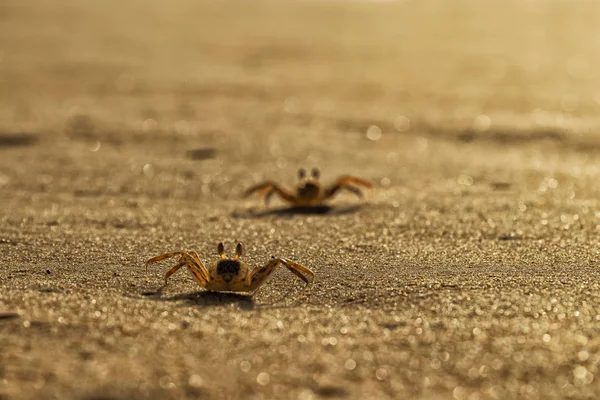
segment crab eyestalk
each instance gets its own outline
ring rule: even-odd
[[[225,254],[225,250],[224,245],[221,241],[218,245],[217,249],[218,253],[223,260],[227,259],[227,255]]]
[[[318,168],[313,168],[311,172],[311,176],[315,179],[319,179],[320,175],[320,172]]]
[[[305,178],[306,176],[306,171],[302,168],[298,170],[298,179],[301,180]]]
[[[238,243],[235,251],[236,253],[234,257],[234,260],[238,260],[243,254],[244,249],[241,243]]]

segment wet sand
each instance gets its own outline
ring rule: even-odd
[[[598,243],[600,64],[597,5],[586,1],[511,2],[280,2],[112,1],[93,7],[67,0],[27,3],[4,0],[0,14],[0,399],[228,399],[410,398],[421,399],[594,398],[600,395],[598,379],[600,314]],[[153,264],[149,282],[144,280],[144,261],[165,251],[196,250],[204,262],[216,260],[219,240],[231,254],[237,240],[246,246],[245,262],[260,267],[272,256],[289,258],[315,271],[316,281],[312,290],[283,268],[252,297],[203,292],[182,270],[162,290],[162,277],[172,263]],[[361,200],[345,193],[334,199],[326,213],[289,213],[278,200],[268,210],[258,198],[242,199],[243,189],[268,178],[292,189],[298,168],[320,167],[325,185],[344,173],[359,176],[378,184]]]

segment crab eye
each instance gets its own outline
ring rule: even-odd
[[[313,178],[319,178],[320,174],[320,173],[319,169],[315,168],[313,168],[311,174]]]
[[[299,169],[298,172],[298,178],[300,179],[304,179],[306,175],[306,171],[303,169]]]

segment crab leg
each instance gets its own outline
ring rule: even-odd
[[[170,269],[165,276],[165,285],[170,276],[183,266],[187,266],[189,270],[196,279],[198,283],[204,286],[210,279],[210,275],[195,252],[175,252],[171,253],[167,253],[150,259],[146,262],[146,279],[148,279],[148,268],[149,264],[155,263],[160,261],[178,256],[181,256],[179,263]]]
[[[266,203],[269,199],[276,192],[282,199],[291,203],[295,203],[296,199],[294,195],[290,193],[285,189],[281,187],[277,184],[271,181],[267,181],[256,185],[248,189],[244,193],[244,197],[248,197],[255,192],[259,192],[259,196],[264,197]]]
[[[201,279],[199,278],[200,282],[201,281],[205,283],[200,283],[203,285],[209,281],[210,281],[210,275],[208,271],[198,256],[195,252],[190,252],[185,254],[192,259],[188,263],[188,267],[191,273],[195,276],[200,275]]]
[[[205,287],[210,279],[210,276],[202,266],[198,266],[192,259],[186,265],[188,269],[198,284]]]
[[[337,184],[345,185],[348,184],[352,184],[366,187],[367,188],[373,188],[373,184],[370,182],[366,180],[357,177],[346,175],[342,176],[340,176],[336,181]]]
[[[322,200],[328,199],[334,196],[339,190],[344,189],[354,193],[357,197],[362,198],[363,196],[362,191],[358,188],[351,185],[357,185],[362,186],[368,188],[372,188],[373,184],[365,180],[356,177],[350,176],[342,176],[337,179],[335,183],[330,186],[324,191],[323,195]]]
[[[309,269],[295,262],[285,258],[282,258],[282,263],[293,273],[301,279],[306,283],[312,285],[314,281],[314,273]],[[303,273],[309,276],[310,280],[305,276],[301,273]]]
[[[158,262],[181,255],[182,256],[186,254],[185,252],[173,252],[171,253],[166,253],[162,255],[154,257],[148,260],[147,261],[145,265],[146,277],[147,280],[148,278],[148,267],[150,264]],[[183,262],[184,258],[182,257],[179,262]]]
[[[180,262],[176,265],[171,268],[165,275],[164,280],[165,280],[165,284],[166,286],[169,277],[182,267],[186,265],[188,263],[185,261],[181,261],[183,262]]]
[[[272,258],[268,263],[261,267],[254,269],[249,276],[247,282],[249,289],[251,292],[256,290],[269,279],[279,264],[283,264],[285,266],[293,273],[308,284],[312,284],[314,280],[314,273],[308,269],[288,259]],[[305,276],[304,274],[309,275],[310,279]]]

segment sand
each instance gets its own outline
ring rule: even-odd
[[[320,399],[437,399],[598,398],[600,295],[598,281],[600,102],[599,6],[588,1],[506,2],[456,1],[349,2],[335,1],[105,1],[94,5],[72,0],[27,2],[3,0],[0,15],[0,399]],[[169,261],[151,266],[150,281],[144,280],[144,261],[167,251],[195,250],[205,262],[216,260],[219,240],[231,254],[238,240],[246,246],[245,262],[260,267],[272,256],[289,258],[313,270],[317,278],[312,290],[283,268],[252,297],[204,292],[181,270],[161,289]],[[241,199],[245,188],[268,178],[293,189],[298,168],[320,168],[324,185],[347,173],[377,183],[361,200],[346,192],[333,200],[328,213],[292,213],[277,199],[267,209],[259,198]]]

